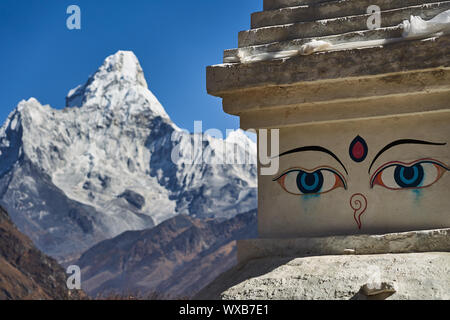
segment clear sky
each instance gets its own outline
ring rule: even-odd
[[[0,52],[0,122],[2,123],[20,100],[36,97],[42,104],[49,104],[55,108],[62,108],[69,90],[86,81],[89,75],[96,71],[106,57],[120,50],[133,50],[141,63],[150,89],[158,98],[177,126],[193,131],[193,120],[203,120],[204,129],[217,128],[223,131],[238,127],[238,118],[223,113],[220,99],[207,95],[205,69],[207,65],[221,63],[224,49],[236,48],[238,32],[250,28],[250,13],[262,10],[262,0],[71,0],[0,0],[0,37],[2,45]],[[81,9],[81,30],[67,30],[66,21],[69,16],[66,12],[68,5],[78,5]]]

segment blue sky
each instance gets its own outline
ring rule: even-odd
[[[131,50],[135,52],[144,70],[150,89],[158,98],[176,124],[192,132],[194,120],[202,120],[204,129],[217,128],[225,132],[226,128],[237,128],[239,124],[238,118],[226,114],[222,111],[220,99],[207,95],[205,66],[222,62],[223,50],[237,47],[237,36],[239,31],[249,29],[251,12],[262,10],[262,0],[112,0],[80,0],[76,1],[54,0],[0,0],[0,37],[2,44],[0,52],[0,120],[2,124],[20,100],[35,97],[43,104],[49,104],[56,109],[64,107],[65,97],[69,90],[84,82],[101,64],[107,56],[121,50]],[[81,8],[81,30],[67,30],[66,20],[69,16],[66,12],[67,7],[74,4]]]

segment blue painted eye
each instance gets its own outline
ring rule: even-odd
[[[273,180],[278,182],[286,192],[296,195],[305,195],[320,194],[328,192],[340,187],[346,188],[346,182],[342,175],[336,170],[328,167],[324,167],[311,172],[309,172],[303,169],[291,169],[284,173],[279,177]]]
[[[313,172],[315,173],[310,173],[303,171],[299,171],[298,175],[297,176],[297,185],[300,191],[304,194],[314,194],[319,193],[323,186],[324,179],[323,174],[319,171]]]
[[[399,162],[390,162],[380,167],[374,174],[371,179],[371,186],[372,188],[377,185],[393,190],[412,189],[425,188],[430,186],[437,182],[448,170],[446,165],[436,160],[430,159],[423,159],[415,162],[407,164]]]
[[[407,167],[399,165],[395,168],[394,177],[395,180],[398,185],[403,188],[415,188],[420,187],[424,179],[424,170],[423,166],[419,163],[411,167]]]

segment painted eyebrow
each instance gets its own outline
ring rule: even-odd
[[[281,157],[287,155],[301,152],[312,151],[320,152],[325,153],[333,157],[342,166],[348,176],[348,172],[341,160],[332,152],[329,150],[323,147],[317,146],[309,146],[305,147],[302,147],[290,150],[283,153],[278,156]]]
[[[369,175],[370,173],[372,168],[377,159],[385,152],[394,147],[399,145],[408,144],[428,145],[439,146],[444,146],[448,144],[446,143],[435,143],[426,141],[410,139],[401,139],[403,140],[398,140],[391,143],[386,146],[376,155],[369,168]]]

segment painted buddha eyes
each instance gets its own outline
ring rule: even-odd
[[[278,182],[285,191],[294,195],[306,195],[321,194],[329,192],[337,188],[342,187],[346,189],[346,181],[342,175],[335,169],[327,167],[322,167],[312,171],[304,170],[306,169],[296,168],[290,169],[274,180]]]
[[[438,181],[449,169],[441,162],[431,159],[422,159],[412,163],[394,162],[387,163],[380,167],[373,175],[370,181],[370,186],[372,189],[376,185],[392,190],[419,189],[429,187]],[[286,192],[295,195],[315,195],[327,193],[341,187],[347,190],[347,183],[343,175],[335,169],[330,167],[321,167],[310,171],[300,168],[291,168],[272,181],[277,181]]]
[[[386,164],[380,167],[374,174],[371,179],[370,185],[372,189],[376,184],[391,190],[414,189],[426,188],[437,182],[445,173],[448,169],[444,164],[436,160],[428,159],[423,159],[412,163],[392,162]]]
[[[371,176],[369,185],[372,190],[376,184],[390,190],[412,190],[425,188],[429,187],[441,179],[446,172],[450,170],[448,166],[437,160],[426,158],[409,163],[405,163],[397,161],[387,163],[382,166]],[[339,171],[331,167],[324,166],[311,170],[300,168],[291,168],[272,181],[277,181],[286,192],[295,195],[317,195],[329,192],[341,187],[347,190],[347,181]],[[442,143],[411,139],[401,139],[392,142],[383,147],[374,157],[368,168],[368,174],[370,175],[373,167],[377,160],[385,153],[395,147],[402,145],[446,146],[448,143]],[[350,157],[355,163],[360,163],[364,162],[370,152],[367,143],[361,136],[357,136],[350,145],[349,152]],[[280,154],[279,157],[306,152],[318,152],[329,155],[341,165],[348,177],[349,172],[342,161],[331,151],[321,146],[306,146],[293,149]],[[364,195],[359,193],[355,195],[361,195],[365,199]],[[361,205],[362,201],[358,200]]]

